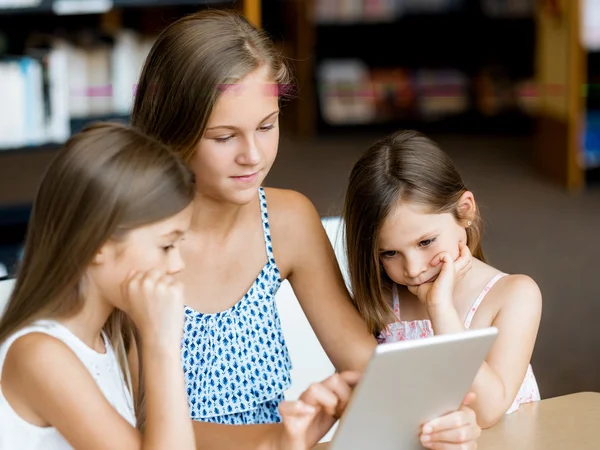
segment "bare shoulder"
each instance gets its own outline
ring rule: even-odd
[[[33,332],[20,337],[13,342],[7,353],[0,378],[4,395],[11,403],[14,409],[27,420],[39,426],[48,426],[48,421],[38,414],[40,403],[46,400],[45,391],[63,380],[76,358],[72,351],[61,341],[47,334],[39,332]]]
[[[293,190],[273,188],[265,188],[265,193],[267,200],[269,215],[276,219],[287,219],[291,221],[290,216],[301,217],[305,217],[307,214],[319,217],[318,214],[312,202],[304,195],[299,192]]]
[[[275,189],[265,189],[267,200],[270,226],[275,257],[283,278],[287,277],[299,264],[317,257],[322,253],[330,251],[327,247],[329,242],[318,212],[311,201],[304,195],[293,190]]]
[[[492,289],[489,295],[497,305],[499,311],[514,312],[520,314],[540,315],[542,307],[542,297],[540,289],[538,285],[530,276],[522,274],[512,274],[504,277],[497,282],[497,289]]]
[[[48,372],[58,368],[63,364],[78,360],[69,347],[57,338],[42,332],[31,332],[15,340],[10,347],[7,353],[2,372],[2,384],[10,383],[13,376],[31,378],[47,378]]]
[[[321,224],[319,214],[311,201],[304,195],[296,191],[283,189],[266,188],[265,192],[267,199],[269,218],[272,231],[278,236],[284,238],[288,236],[304,236],[308,233],[315,231],[315,227]]]

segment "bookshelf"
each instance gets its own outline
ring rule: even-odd
[[[313,50],[313,129],[316,134],[416,127],[427,132],[444,131],[491,134],[503,133],[532,134],[534,129],[533,113],[536,99],[530,95],[535,78],[536,26],[533,0],[508,1],[486,0],[405,0],[390,1],[368,0],[313,0],[310,21]]]
[[[17,260],[19,249],[25,235],[31,203],[43,172],[63,142],[90,122],[101,120],[128,122],[133,93],[141,65],[156,36],[168,23],[188,13],[207,7],[237,8],[257,27],[263,24],[265,6],[261,0],[0,0],[0,121],[0,267],[12,268]],[[71,90],[77,85],[92,86],[79,97]],[[63,92],[50,89],[49,85],[62,86]],[[78,62],[75,68],[66,64],[65,60]],[[115,78],[115,72],[125,73],[120,79]],[[87,73],[82,79],[77,67]],[[61,97],[61,102],[46,101]]]
[[[4,0],[0,0],[0,95],[4,104],[0,109],[0,157],[8,151],[53,147],[62,143],[74,132],[82,127],[76,124],[84,121],[125,119],[132,105],[136,82],[144,60],[156,36],[167,24],[181,16],[205,7],[234,7],[244,12],[251,22],[260,27],[262,18],[262,0]]]
[[[600,123],[598,119],[600,108],[600,93],[597,82],[600,76],[600,3],[596,0],[563,0],[551,2],[542,1],[536,15],[539,25],[537,70],[540,102],[534,159],[535,166],[542,175],[569,192],[578,193],[596,184],[600,179]]]

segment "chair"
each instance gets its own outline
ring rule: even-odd
[[[8,279],[0,279],[0,316],[1,316],[7,304],[13,289],[15,283],[15,279],[6,278]]]
[[[285,395],[286,400],[296,400],[312,383],[322,381],[334,373],[335,369],[316,336],[294,293],[290,283],[286,279],[282,284],[277,294],[276,299],[284,336],[288,347],[293,367],[291,373],[292,384]],[[343,221],[337,217],[328,217],[321,220],[331,242],[347,285],[349,285],[347,262],[345,254]],[[335,431],[335,427],[321,440],[325,441],[330,440]]]

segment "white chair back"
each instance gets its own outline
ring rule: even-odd
[[[313,382],[320,382],[335,372],[335,368],[319,342],[299,303],[289,282],[285,280],[279,290],[276,299],[284,336],[289,350],[293,368],[291,372],[292,385],[285,395],[287,400],[296,400]],[[347,285],[349,285],[347,262],[344,241],[344,229],[342,220],[336,216],[322,219],[323,225],[332,244],[343,275]],[[326,441],[331,439],[336,427],[334,427],[321,441]]]
[[[6,279],[4,280],[0,280],[0,316],[1,316],[7,304],[15,284],[15,279]]]

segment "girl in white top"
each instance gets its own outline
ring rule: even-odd
[[[50,165],[42,181],[31,216],[24,256],[12,295],[0,321],[0,450],[127,449],[194,449],[196,440],[188,409],[180,351],[184,316],[182,287],[175,277],[184,267],[177,245],[190,224],[195,185],[191,173],[166,147],[132,129],[116,124],[94,124],[69,140]],[[296,402],[281,405],[284,424],[252,432],[270,436],[271,448],[299,450],[323,436],[341,412],[357,379],[356,373],[344,373],[313,387]],[[243,442],[231,440],[231,448],[241,448]]]
[[[380,343],[426,338],[433,335],[460,332],[470,329],[494,326],[499,329],[499,335],[470,388],[477,395],[473,406],[481,428],[491,427],[507,413],[515,411],[521,404],[541,399],[530,362],[541,317],[541,295],[537,284],[526,275],[507,275],[486,263],[481,246],[481,218],[472,192],[468,190],[451,160],[434,142],[414,131],[400,131],[373,144],[354,166],[350,178],[345,208],[345,218],[349,266],[354,298],[358,308]]]

